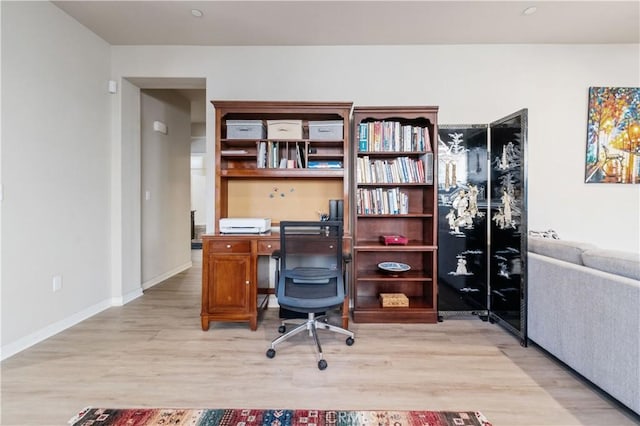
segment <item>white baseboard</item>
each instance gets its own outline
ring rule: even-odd
[[[143,284],[142,289],[136,289],[122,296],[112,298],[98,303],[55,323],[49,325],[40,330],[19,339],[0,348],[0,361],[8,358],[77,324],[99,313],[112,306],[122,306],[143,295],[143,289],[147,289],[167,279],[174,275],[192,267],[191,261]]]
[[[177,267],[172,270],[151,279],[143,283],[142,284],[142,290],[146,290],[158,284],[171,277],[192,267],[192,261],[189,262]]]
[[[128,303],[133,300],[134,300],[143,295],[143,292],[141,288],[130,292],[122,296],[117,297],[113,297],[111,300],[111,306],[122,306]]]
[[[0,358],[2,360],[6,359],[20,352],[81,322],[105,310],[112,306],[109,300],[105,300],[57,322],[47,326],[42,329],[35,332],[6,345],[2,346]]]
[[[269,294],[269,299],[268,304],[269,308],[279,308],[279,303],[278,303],[276,295],[272,294],[270,296]]]

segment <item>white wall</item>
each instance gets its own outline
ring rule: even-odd
[[[207,105],[201,105],[197,102],[192,101],[191,107],[192,111],[191,140],[191,209],[195,210],[194,221],[194,225],[206,225],[207,202],[208,198],[206,196],[207,192],[206,188],[207,182],[207,169],[214,170],[206,161],[206,122],[205,124],[206,117]],[[202,122],[193,122],[197,119]],[[193,113],[195,109],[198,113]]]
[[[162,281],[170,276],[191,266],[190,211],[190,153],[191,143],[190,102],[173,91],[167,90],[141,90],[141,179],[142,199],[141,217],[142,279],[143,287],[147,288]],[[167,135],[153,130],[153,124],[156,120],[164,123],[168,129]]]
[[[588,240],[603,247],[640,251],[640,185],[584,184],[588,86],[640,86],[640,50],[638,45],[449,45],[441,46],[241,47],[113,46],[112,69],[115,76],[207,77],[207,99],[300,100],[322,100],[353,101],[355,105],[440,105],[439,122],[450,124],[488,123],[522,108],[529,109],[529,200],[529,228],[540,230],[553,228],[565,239]],[[211,165],[214,131],[207,131],[208,160]],[[207,129],[213,129],[213,108],[208,104]],[[213,214],[211,201],[207,215],[208,229],[212,228]],[[212,176],[208,176],[208,199],[213,200]]]
[[[54,6],[45,2],[2,2],[2,183],[4,187],[2,206],[2,273],[1,280],[2,357],[7,356],[44,336],[52,334],[110,305],[110,109],[111,95],[107,91],[110,68],[110,46]],[[62,275],[62,290],[53,293],[52,277]]]

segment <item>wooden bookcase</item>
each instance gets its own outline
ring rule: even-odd
[[[358,322],[433,323],[437,321],[437,107],[355,107],[352,116],[354,130],[352,191],[354,255],[353,306],[353,321]],[[402,293],[409,299],[408,306],[381,307],[381,293]],[[410,271],[394,273],[385,272],[377,266],[383,262],[396,262],[410,266]],[[386,235],[401,235],[409,241],[404,245],[385,245],[380,239]]]

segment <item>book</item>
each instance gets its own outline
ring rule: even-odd
[[[257,164],[257,168],[265,168],[266,166],[267,157],[266,146],[266,142],[260,142],[258,143]]]
[[[304,149],[304,145],[302,144],[296,144],[296,157],[297,167],[300,168],[305,168],[306,166],[306,162]]]
[[[358,131],[359,145],[358,147],[359,151],[364,152],[368,150],[368,131],[369,127],[368,123],[360,123],[358,127]]]
[[[343,165],[342,161],[330,160],[332,161],[308,161],[307,168],[314,169],[338,169],[343,167]]]
[[[243,154],[247,154],[248,152],[247,150],[243,149],[226,149],[220,151],[222,155],[226,155]]]

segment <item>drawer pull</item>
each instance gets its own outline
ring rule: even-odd
[[[245,283],[247,285],[251,284],[249,283],[251,282],[247,280]]]
[[[230,248],[229,249],[233,246],[231,244],[227,244],[226,247],[226,248]]]
[[[273,245],[269,244],[268,243],[267,248],[272,248],[272,246]]]

